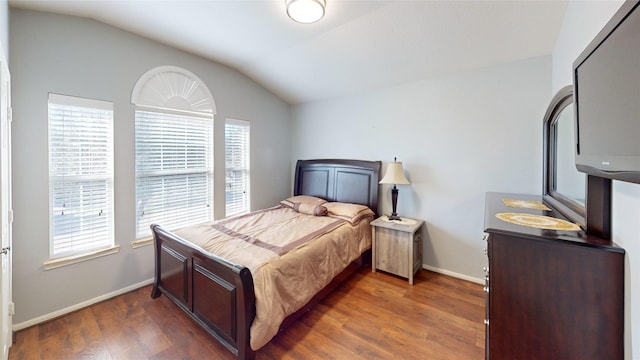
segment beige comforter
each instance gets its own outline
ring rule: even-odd
[[[305,215],[283,206],[271,208],[241,216],[184,228],[174,233],[208,252],[212,253],[234,264],[246,266],[251,271],[254,282],[256,302],[256,316],[250,330],[250,347],[256,351],[276,335],[284,318],[296,311],[306,303],[350,263],[371,246],[370,216],[359,220],[354,224],[339,217]]]

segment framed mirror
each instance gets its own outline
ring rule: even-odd
[[[574,149],[575,143],[574,109],[573,104],[573,87],[568,85],[558,91],[551,101],[544,118],[544,133],[543,144],[544,152],[543,197],[547,203],[570,220],[581,225],[584,229],[586,225],[586,210],[585,206],[586,192],[586,174],[577,171],[575,164],[575,153]]]

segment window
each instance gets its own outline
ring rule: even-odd
[[[250,171],[250,154],[249,150],[250,138],[250,122],[241,120],[226,119],[225,126],[225,169],[226,175],[225,179],[226,209],[226,216],[230,216],[247,212],[250,210],[249,199]]]
[[[113,104],[109,102],[59,95],[50,93],[48,104],[50,211],[50,255],[51,259],[76,256],[114,247],[113,176]]]
[[[190,115],[137,110],[135,114],[136,162],[136,213],[137,239],[150,236],[150,225],[156,223],[168,229],[173,229],[213,219],[213,169],[212,152],[213,122],[211,118],[203,118]]]
[[[215,112],[215,105],[209,91],[202,81],[193,74],[181,68],[172,66],[161,66],[153,69],[142,75],[135,86],[132,95],[132,103],[136,105],[135,118],[136,224],[136,240],[134,246],[147,244],[151,235],[150,224],[158,224],[170,230],[202,222],[213,220],[213,119]]]

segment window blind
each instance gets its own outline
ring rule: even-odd
[[[81,254],[114,246],[113,177],[113,104],[109,102],[54,94],[49,94],[48,107],[50,208],[50,257],[56,258]]]
[[[226,119],[225,124],[225,165],[226,175],[225,179],[226,211],[226,216],[230,216],[247,212],[250,210],[250,200],[249,196],[250,182],[250,122],[242,120]]]
[[[213,121],[210,115],[202,117],[191,114],[170,113],[140,110],[135,112],[136,190],[136,229],[138,239],[150,236],[150,225],[156,223],[168,229],[174,229],[189,225],[213,220]]]

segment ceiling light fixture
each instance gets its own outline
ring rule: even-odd
[[[326,0],[285,0],[287,12],[288,16],[293,20],[300,23],[308,24],[313,23],[319,20],[323,17],[325,12]]]

